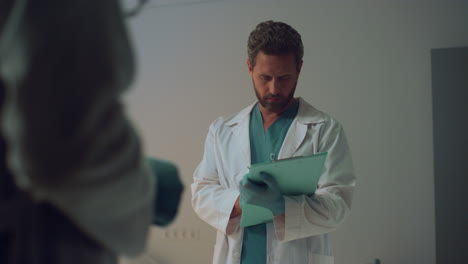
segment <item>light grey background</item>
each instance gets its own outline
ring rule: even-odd
[[[443,0],[437,1],[370,0],[334,1],[206,1],[199,3],[177,5],[152,3],[130,23],[139,62],[139,74],[134,88],[126,98],[130,114],[144,138],[146,153],[178,163],[186,188],[183,204],[178,219],[166,230],[154,228],[147,251],[138,263],[210,263],[215,239],[215,230],[197,218],[190,205],[192,174],[202,156],[204,142],[209,124],[218,116],[238,111],[255,100],[246,65],[246,43],[249,33],[259,22],[271,19],[287,22],[301,33],[305,47],[304,64],[296,93],[320,109],[329,113],[342,122],[350,142],[358,180],[351,216],[341,228],[332,234],[332,241],[337,263],[352,264],[371,263],[374,258],[380,258],[383,264],[398,263],[435,263],[434,177],[433,168],[431,82],[430,49],[468,45],[468,1]]]

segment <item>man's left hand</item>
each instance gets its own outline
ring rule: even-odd
[[[280,191],[278,185],[276,181],[271,175],[267,173],[261,172],[260,174],[261,182],[256,182],[249,179],[247,174],[240,183],[240,197],[241,209],[246,203],[249,204],[256,205],[270,210],[274,215],[282,215],[285,211],[285,202],[283,196]]]

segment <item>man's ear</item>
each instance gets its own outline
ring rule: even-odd
[[[246,63],[248,67],[248,70],[250,74],[251,76],[253,71],[253,66],[251,64],[249,59],[247,59]]]
[[[297,70],[298,74],[300,74],[303,63],[303,61],[302,61],[298,64],[297,65]]]

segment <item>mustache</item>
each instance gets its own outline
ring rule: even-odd
[[[263,99],[278,98],[282,98],[282,96],[278,94],[267,94],[263,96]]]

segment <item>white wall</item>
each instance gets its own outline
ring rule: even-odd
[[[164,238],[164,230],[154,228],[147,253],[140,260],[145,263],[153,263],[149,259],[155,259],[161,263],[210,263],[214,244],[215,230],[197,218],[190,205],[192,174],[202,155],[204,141],[209,124],[218,116],[237,111],[254,101],[255,97],[245,64],[247,36],[258,22],[270,19],[287,22],[301,33],[305,47],[304,64],[296,95],[301,96],[319,108],[331,114],[343,123],[351,146],[358,179],[352,214],[344,226],[331,235],[337,263],[354,264],[370,263],[377,256],[384,263],[435,263],[435,250],[430,55],[431,48],[468,45],[468,1],[443,0],[437,1],[304,1],[258,1],[206,1],[200,4],[147,7],[131,24],[140,65],[138,78],[134,88],[127,97],[129,111],[145,140],[145,147],[149,154],[174,161],[178,164],[186,186],[183,204],[178,218],[168,231],[169,238]],[[196,239],[184,239],[172,238],[174,231],[195,231]]]

